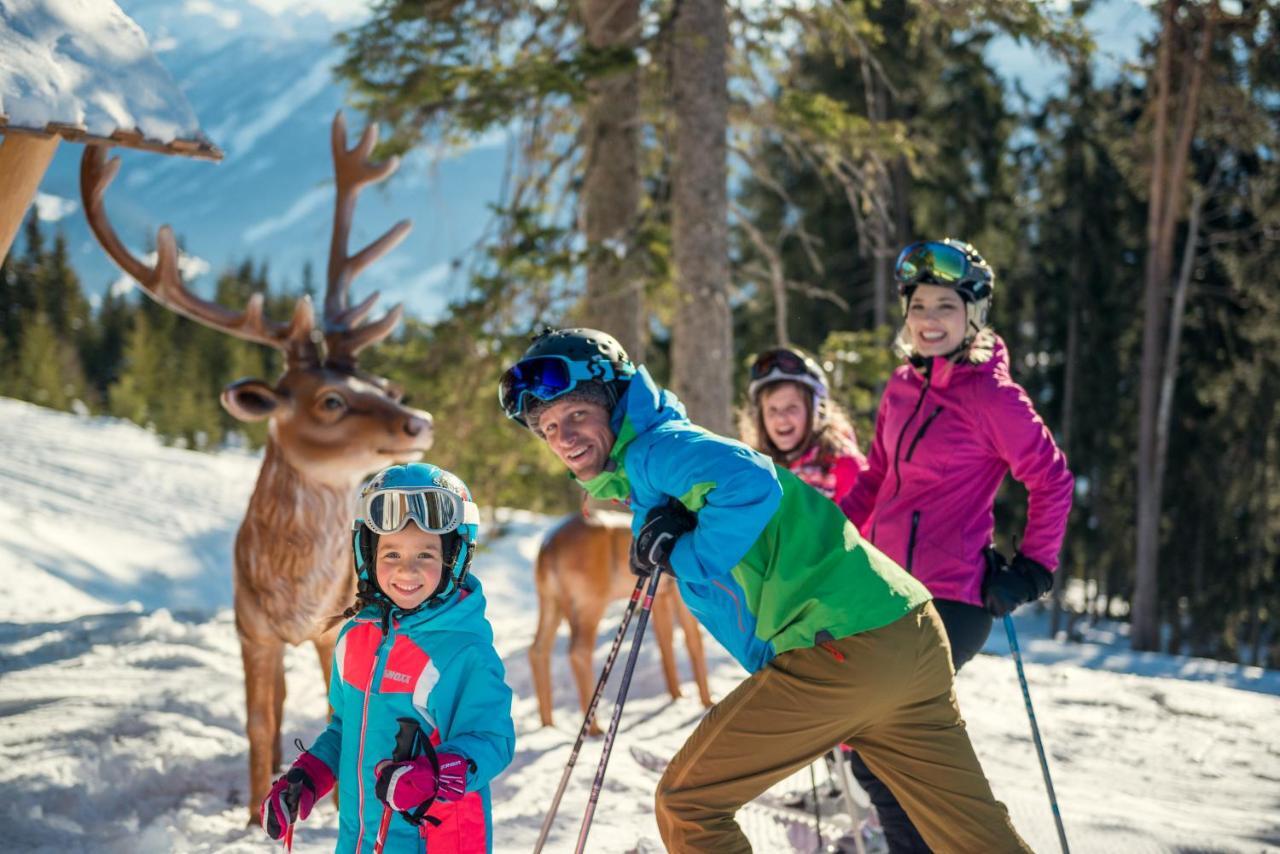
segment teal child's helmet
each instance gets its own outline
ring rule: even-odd
[[[466,484],[452,473],[428,463],[410,463],[388,467],[376,475],[361,489],[358,515],[353,525],[354,567],[362,594],[386,602],[391,601],[379,587],[374,569],[377,538],[413,523],[423,530],[441,535],[445,561],[437,589],[424,602],[429,608],[440,604],[460,589],[468,573],[478,540],[479,511]]]

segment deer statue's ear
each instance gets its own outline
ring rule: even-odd
[[[246,422],[254,422],[264,420],[270,416],[280,407],[286,405],[286,398],[265,382],[257,379],[241,379],[227,386],[223,391],[220,398],[223,406],[234,418]]]

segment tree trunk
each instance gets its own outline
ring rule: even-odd
[[[672,384],[694,421],[717,433],[730,434],[732,430],[732,396],[733,344],[732,321],[728,297],[729,273],[727,213],[727,95],[726,56],[728,33],[723,3],[718,0],[678,0],[673,11],[671,75],[676,129],[672,191],[673,215],[673,252],[679,298],[672,334]]]
[[[642,189],[639,165],[639,74],[634,66],[590,81],[588,102],[584,118],[586,168],[581,195],[583,211],[582,229],[588,242],[587,285],[583,309],[585,324],[611,333],[637,363],[645,359],[645,319],[642,277],[637,258],[635,238]],[[639,0],[583,0],[582,12],[589,45],[597,50],[635,45],[639,31]]]
[[[1191,277],[1194,271],[1196,253],[1199,243],[1200,222],[1207,191],[1203,189],[1197,191],[1191,207],[1182,262],[1175,286],[1170,316],[1157,413],[1156,433],[1155,480],[1162,486],[1166,469],[1167,455],[1173,399],[1187,294]]]
[[[890,170],[878,155],[872,153],[865,156],[866,161],[862,169],[861,201],[865,200],[867,209],[865,213],[865,233],[859,236],[864,256],[872,258],[873,326],[879,328],[888,323],[888,308],[893,266],[896,252],[894,247],[896,219],[893,214],[894,193],[893,178]],[[867,118],[873,131],[885,118],[889,94],[875,74],[868,59],[864,55],[861,65],[865,93]]]
[[[1174,139],[1168,139],[1172,77],[1172,56],[1178,28],[1175,19],[1177,1],[1166,1],[1155,78],[1153,152],[1147,231],[1148,244],[1144,286],[1144,326],[1140,374],[1135,585],[1131,616],[1133,649],[1144,650],[1159,649],[1158,566],[1163,464],[1159,436],[1160,391],[1164,373],[1166,321],[1176,227],[1181,214],[1184,177],[1196,120],[1203,70],[1208,61],[1215,16],[1214,7],[1209,10],[1199,53],[1183,63],[1188,70]]]
[[[1079,324],[1078,287],[1082,282],[1080,252],[1073,256],[1071,265],[1072,279],[1068,286],[1068,324],[1065,355],[1062,410],[1060,426],[1061,447],[1069,462],[1072,451],[1071,446],[1075,391],[1079,344]],[[1056,637],[1061,625],[1063,601],[1069,568],[1064,564],[1059,567],[1053,590],[1049,637]]]

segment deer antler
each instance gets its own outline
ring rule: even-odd
[[[263,295],[259,292],[252,295],[244,311],[236,312],[193,294],[183,282],[179,268],[177,244],[171,228],[166,224],[159,229],[157,236],[157,260],[154,267],[149,267],[130,253],[118,237],[105,211],[103,199],[106,190],[119,171],[120,161],[118,157],[106,160],[107,146],[99,144],[86,145],[82,159],[80,180],[82,199],[87,220],[98,241],[108,255],[122,270],[135,279],[154,300],[169,309],[204,325],[241,339],[271,346],[284,352],[290,363],[316,362],[319,356],[311,336],[314,325],[314,314],[309,297],[303,296],[296,305],[290,323],[271,323],[263,315]]]
[[[411,222],[404,219],[353,256],[345,254],[357,196],[365,185],[382,181],[398,168],[399,160],[394,157],[380,164],[371,163],[368,158],[377,140],[377,124],[368,125],[354,149],[346,149],[347,132],[343,115],[339,110],[332,123],[332,148],[337,192],[324,312],[324,325],[328,363],[354,365],[358,351],[388,336],[402,317],[402,305],[398,304],[376,321],[363,323],[380,295],[376,292],[354,307],[348,307],[348,294],[351,283],[364,268],[397,245],[411,230]]]

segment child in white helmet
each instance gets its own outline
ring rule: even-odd
[[[748,391],[749,405],[739,418],[739,432],[743,442],[769,456],[775,463],[786,467],[804,481],[832,500],[838,501],[851,491],[860,472],[867,467],[866,459],[859,449],[852,425],[842,407],[831,398],[823,369],[814,359],[792,347],[778,347],[760,353],[751,365]]]

